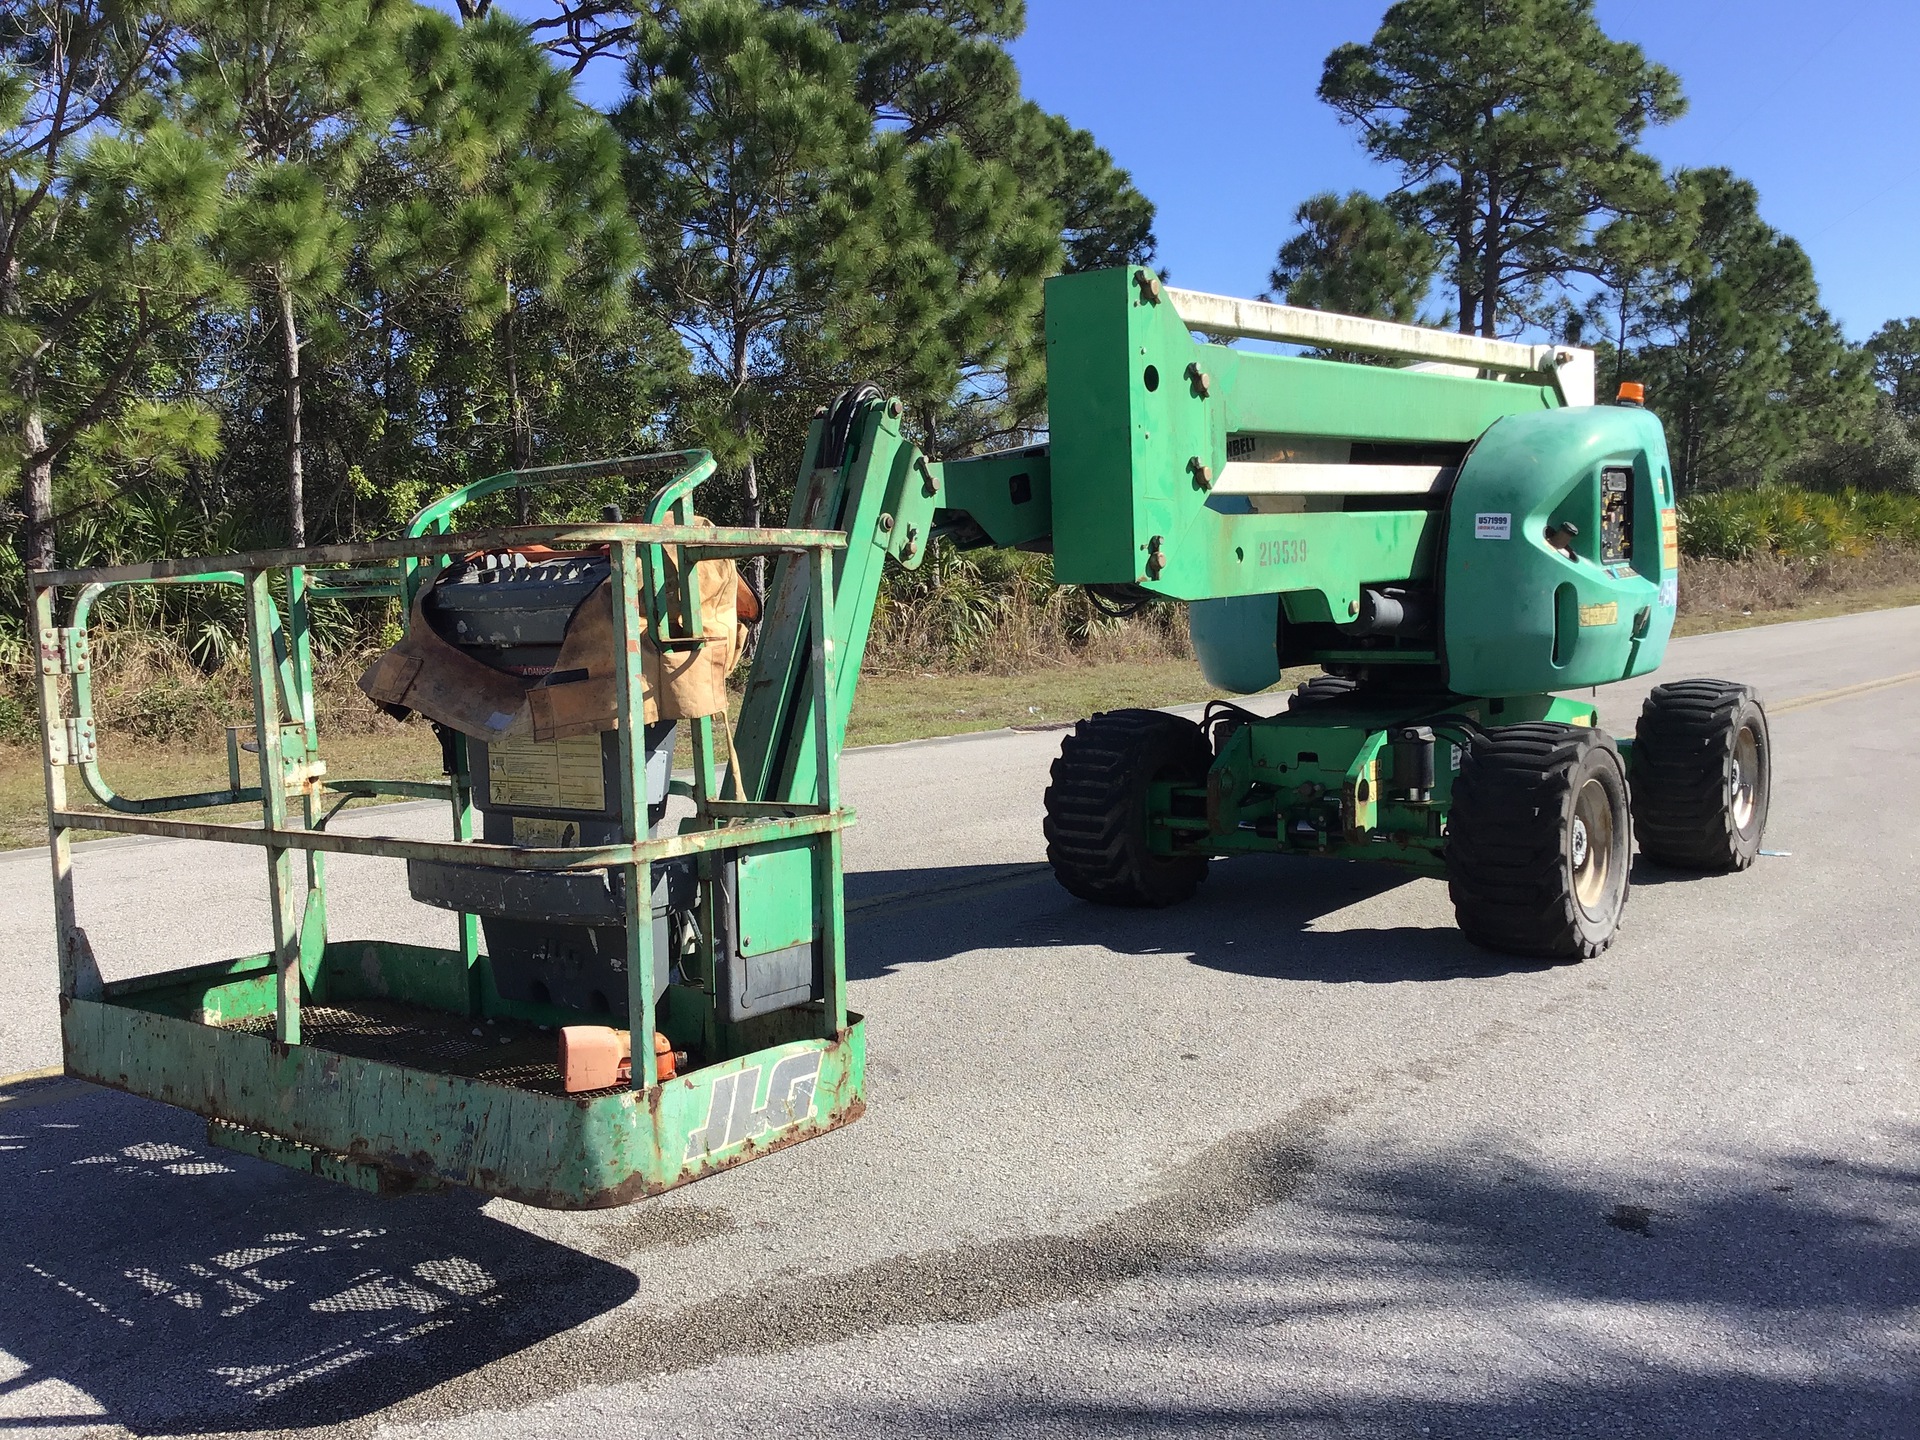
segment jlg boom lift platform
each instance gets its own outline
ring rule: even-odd
[[[66,1066],[70,1073],[202,1113],[217,1143],[377,1190],[455,1183],[549,1207],[600,1207],[655,1193],[854,1119],[864,1107],[863,1019],[846,1008],[838,758],[884,564],[919,565],[933,539],[1051,551],[1056,578],[1120,604],[1181,599],[1207,676],[1234,695],[1268,689],[1290,665],[1323,669],[1273,716],[1217,700],[1200,724],[1153,710],[1099,714],[1065,736],[1046,797],[1047,854],[1068,891],[1102,905],[1163,905],[1189,898],[1214,858],[1258,852],[1379,861],[1447,879],[1463,931],[1499,950],[1577,960],[1610,944],[1627,898],[1632,837],[1652,860],[1702,871],[1744,868],[1757,852],[1767,809],[1770,746],[1761,704],[1745,686],[1699,679],[1655,688],[1631,741],[1609,739],[1576,691],[1650,672],[1660,663],[1675,615],[1678,550],[1673,484],[1660,424],[1640,407],[1594,405],[1592,355],[1181,292],[1136,267],[1054,279],[1046,292],[1050,427],[1046,445],[938,463],[902,436],[899,406],[870,388],[844,394],[814,422],[788,529],[743,531],[695,523],[693,494],[714,466],[701,452],[498,475],[441,500],[397,540],[34,575]],[[102,774],[90,701],[89,610],[111,587],[183,584],[243,587],[257,712],[250,742],[230,735],[227,788],[138,801],[115,794]],[[154,834],[259,847],[268,866],[274,945],[269,953],[107,983],[78,920],[70,843],[74,830]],[[314,722],[309,607],[320,598],[405,602],[412,624],[362,688],[439,726],[449,775],[438,785],[331,776]],[[404,860],[414,897],[458,914],[455,948],[338,937],[324,882],[330,852]],[[643,522],[455,530],[460,507],[511,486],[665,474]],[[731,559],[778,556],[727,765],[716,759],[734,634]],[[343,831],[333,818],[354,797],[428,795],[450,803],[452,836],[435,841]],[[1280,341],[1401,362],[1365,364],[1235,347],[1228,338]],[[167,812],[255,805],[259,824],[170,819]],[[691,780],[670,778],[676,742],[688,745]],[[626,1034],[643,1039],[630,1070],[614,1069]]]

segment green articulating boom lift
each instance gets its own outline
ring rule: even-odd
[[[1770,774],[1766,715],[1748,687],[1697,679],[1654,688],[1630,743],[1599,731],[1593,706],[1565,694],[1653,671],[1675,618],[1678,541],[1671,472],[1659,422],[1637,406],[1594,406],[1592,355],[1184,292],[1135,267],[1055,278],[1045,295],[1050,427],[1045,445],[938,463],[902,436],[900,405],[869,386],[842,395],[816,417],[786,530],[696,526],[692,495],[714,466],[702,451],[491,476],[428,507],[400,540],[33,575],[66,1067],[70,1073],[197,1111],[218,1144],[383,1193],[453,1183],[556,1208],[601,1207],[656,1193],[851,1121],[865,1108],[864,1021],[846,1007],[838,759],[885,564],[920,565],[934,540],[1050,551],[1056,577],[1120,606],[1181,599],[1205,673],[1223,692],[1259,693],[1296,665],[1323,669],[1272,716],[1216,700],[1200,722],[1140,709],[1094,715],[1065,736],[1045,799],[1048,859],[1070,893],[1101,905],[1160,906],[1190,898],[1216,857],[1258,852],[1383,861],[1447,879],[1463,931],[1491,948],[1564,960],[1596,955],[1613,940],[1627,898],[1632,838],[1658,862],[1702,871],[1744,868],[1760,846]],[[544,741],[508,734],[504,712],[443,732],[445,783],[342,779],[327,774],[314,719],[309,607],[318,600],[404,602],[495,691],[496,671],[533,687],[611,685],[618,724]],[[183,584],[243,587],[256,703],[252,740],[230,731],[224,790],[144,800],[118,795],[102,773],[91,695],[90,608],[116,587]],[[107,981],[78,920],[72,832],[154,833],[265,850],[275,947],[262,955]],[[717,760],[718,716],[646,723],[647,668],[706,653],[699,559],[777,554],[727,767]],[[326,903],[326,853],[404,859],[413,896],[458,915],[456,948],[338,937]],[[642,479],[667,468],[644,521],[454,531],[455,512],[495,491],[575,480]],[[454,836],[444,842],[339,829],[332,819],[353,798],[406,795],[450,801]],[[570,1091],[556,1032],[652,1038],[666,1058]],[[573,618],[602,588],[610,595],[612,675],[559,664]],[[1397,361],[1369,364],[1233,348],[1234,337]],[[166,817],[244,803],[258,824]],[[677,743],[689,747],[692,779],[669,779]],[[69,804],[75,775],[95,803]]]
[[[1282,714],[1264,718],[1216,701],[1200,725],[1155,711],[1114,712],[1083,722],[1065,741],[1047,796],[1048,858],[1070,892],[1100,904],[1161,906],[1190,896],[1214,857],[1258,851],[1382,860],[1447,878],[1461,929],[1490,948],[1553,958],[1592,957],[1612,942],[1627,897],[1632,834],[1653,860],[1693,869],[1744,869],[1758,852],[1769,794],[1768,732],[1759,697],[1742,685],[1698,679],[1655,688],[1630,743],[1600,732],[1592,705],[1563,694],[1648,673],[1660,664],[1675,616],[1679,549],[1672,473],[1659,421],[1637,405],[1595,407],[1590,352],[1491,340],[1169,289],[1145,269],[1063,277],[1049,285],[1046,314],[1051,444],[1037,451],[947,464],[939,528],[959,542],[1050,547],[1057,580],[1089,586],[1119,602],[1156,596],[1188,601],[1192,641],[1210,682],[1242,695],[1269,688],[1287,666],[1321,665]],[[1195,333],[1307,344],[1416,362],[1398,369],[1255,352],[1195,339]]]

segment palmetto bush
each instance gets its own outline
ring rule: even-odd
[[[96,715],[106,728],[161,741],[204,739],[232,723],[251,723],[253,706],[247,665],[244,589],[232,583],[113,586],[94,599],[89,616]],[[219,556],[278,543],[276,534],[255,530],[230,513],[209,518],[187,496],[134,492],[108,507],[74,516],[62,530],[61,564],[75,568],[142,562],[157,557]],[[352,690],[351,679],[391,618],[391,605],[346,606],[322,599],[310,606],[320,704],[332,719],[358,729],[374,722],[370,707]],[[0,573],[0,586],[14,598],[0,613],[0,742],[35,743],[38,732],[31,649],[26,640],[24,574],[11,547],[0,549],[9,570]],[[70,619],[75,591],[60,596],[60,623]]]
[[[1689,557],[1735,562],[1766,558],[1816,563],[1837,557],[1857,557],[1883,546],[1920,550],[1920,497],[1896,493],[1871,493],[1848,489],[1830,493],[1779,485],[1712,492],[1691,497],[1682,504],[1680,519],[1682,550]]]
[[[1188,655],[1184,607],[1171,602],[1155,603],[1132,615],[1118,616],[1103,611],[1082,589],[1054,583],[1050,555],[988,549],[961,551],[939,541],[919,570],[890,569],[883,581],[868,652],[867,669],[880,672],[935,667],[1009,671],[1040,663]]]

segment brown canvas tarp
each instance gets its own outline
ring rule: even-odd
[[[423,612],[432,581],[416,597],[405,635],[366,670],[358,685],[377,703],[413,711],[482,741],[524,734],[543,741],[612,730],[617,723],[616,666],[611,583],[603,583],[574,611],[551,676],[574,677],[554,684],[525,679],[490,668],[434,632]],[[717,557],[696,564],[704,645],[661,651],[648,636],[645,612],[639,614],[645,722],[721,714],[727,705],[725,680],[742,648],[744,629],[739,623],[738,576],[733,560]],[[668,551],[671,634],[686,634],[686,618],[678,601],[677,556]]]

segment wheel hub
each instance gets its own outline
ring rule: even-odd
[[[1598,778],[1590,778],[1582,786],[1576,800],[1570,838],[1569,852],[1575,896],[1581,905],[1591,911],[1602,902],[1609,889],[1614,863],[1614,815],[1607,791]]]
[[[1729,781],[1730,796],[1729,811],[1737,829],[1743,832],[1750,828],[1756,809],[1756,779],[1759,773],[1759,748],[1757,738],[1751,726],[1743,726],[1735,738]]]

